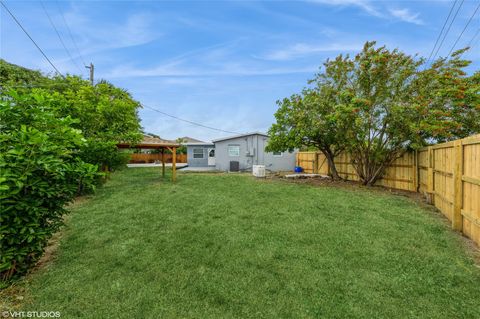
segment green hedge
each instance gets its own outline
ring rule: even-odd
[[[72,128],[75,119],[58,117],[55,110],[62,101],[49,93],[38,91],[20,94],[13,91],[6,94],[4,92],[0,101],[0,262],[0,277],[7,281],[25,273],[40,257],[49,239],[62,223],[62,216],[66,213],[65,206],[80,192],[87,192],[93,190],[100,176],[97,165],[86,163],[76,155],[85,144],[85,140],[79,130]]]

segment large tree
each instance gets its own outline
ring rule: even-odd
[[[418,115],[415,124],[415,131],[423,143],[429,141],[438,143],[466,137],[480,132],[480,71],[468,76],[464,70],[471,62],[460,58],[465,51],[465,48],[454,53],[450,59],[440,58],[429,67],[419,72],[414,84],[412,103]]]
[[[343,115],[350,124],[347,134],[347,149],[352,159],[352,163],[359,177],[364,184],[372,185],[382,176],[387,166],[403,154],[409,145],[416,139],[414,124],[417,114],[412,102],[415,98],[412,84],[416,77],[418,69],[424,61],[405,54],[396,49],[391,51],[384,47],[375,47],[375,42],[367,42],[362,51],[350,61],[354,66],[347,76],[349,80],[349,86],[344,93],[349,99]]]
[[[429,68],[424,65],[425,60],[416,56],[411,56],[397,50],[390,50],[383,46],[377,48],[375,42],[367,42],[360,53],[352,58],[340,55],[335,60],[327,61],[323,69],[312,82],[315,86],[280,102],[280,107],[275,115],[276,119],[269,132],[271,136],[269,149],[274,150],[304,146],[315,146],[324,153],[329,162],[333,177],[338,177],[335,173],[334,157],[340,152],[346,151],[350,154],[354,168],[364,184],[372,185],[382,176],[389,165],[408,150],[417,148],[432,142],[440,142],[464,137],[480,131],[480,72],[468,77],[463,69],[470,63],[460,58],[464,50],[455,53],[449,58],[436,60]]]
[[[345,149],[346,133],[349,123],[341,116],[344,100],[342,93],[347,85],[347,81],[345,69],[349,67],[347,61],[348,57],[339,56],[335,61],[327,61],[324,65],[326,70],[318,74],[312,82],[316,86],[303,90],[302,94],[296,94],[277,102],[280,107],[275,114],[276,121],[269,130],[270,139],[266,150],[275,151],[291,150],[295,148],[313,147],[321,151],[327,159],[330,176],[334,179],[340,179],[334,161],[335,157]]]
[[[141,139],[141,129],[138,110],[141,106],[126,90],[119,88],[108,82],[102,81],[92,85],[87,81],[77,76],[47,76],[38,71],[31,70],[0,60],[0,77],[1,83],[0,92],[4,89],[14,88],[18,91],[29,93],[34,89],[41,90],[51,93],[54,98],[55,111],[59,117],[70,117],[76,120],[71,125],[75,128],[81,130],[83,136],[86,140],[78,156],[89,163],[96,164],[102,169],[119,167],[126,162],[128,155],[117,150],[116,145],[119,141],[135,143]]]
[[[443,58],[436,61],[430,66],[426,67],[423,59],[407,55],[396,49],[391,51],[384,47],[376,47],[374,42],[365,43],[363,51],[354,57],[354,69],[351,75],[351,96],[349,104],[350,111],[345,114],[352,124],[348,132],[348,150],[357,173],[364,184],[372,185],[382,176],[387,166],[409,149],[414,149],[432,142],[440,142],[465,137],[480,130],[479,121],[480,117],[478,73],[471,77],[466,76],[464,69],[471,62],[461,59],[462,49],[447,59]]]

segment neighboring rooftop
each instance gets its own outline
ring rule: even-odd
[[[212,142],[197,142],[195,143],[182,143],[182,145],[191,146],[211,146],[209,145],[213,146],[215,144]]]
[[[249,133],[241,134],[237,135],[223,138],[213,140],[212,142],[216,143],[217,142],[233,139],[238,138],[250,136],[255,135],[260,135],[266,137],[268,137],[268,135],[264,133],[260,132],[253,132]]]
[[[199,143],[207,143],[205,142],[191,137],[185,136],[186,137],[182,137],[178,139],[182,141],[182,144]]]
[[[163,139],[158,136],[154,136],[146,134],[145,133],[143,139],[141,143],[144,144],[178,144],[176,141],[172,140]]]

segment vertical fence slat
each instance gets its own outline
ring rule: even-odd
[[[429,146],[427,152],[428,152],[427,159],[428,163],[427,174],[427,201],[431,204],[435,203],[434,202],[434,171],[433,173],[434,161],[433,150],[431,146]]]
[[[463,226],[462,210],[463,206],[463,180],[462,182],[463,174],[463,153],[464,155],[463,149],[462,140],[457,140],[459,141],[455,141],[454,148],[455,163],[453,176],[454,180],[454,188],[453,193],[454,193],[452,221],[452,228],[456,230],[461,231]]]

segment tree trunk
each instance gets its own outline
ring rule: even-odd
[[[371,164],[371,167],[366,167],[367,170],[368,168],[368,173],[362,181],[363,185],[373,186],[378,180],[382,178],[388,166],[392,164],[399,156],[398,155],[396,156],[392,156],[392,158],[384,160],[384,162],[376,165]]]
[[[334,162],[334,157],[332,153],[328,151],[323,151],[322,149],[322,152],[325,156],[328,162],[329,174],[333,180],[342,180],[342,179],[339,175]]]

